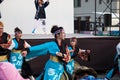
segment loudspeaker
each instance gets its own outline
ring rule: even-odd
[[[110,18],[112,18],[111,14],[104,14],[104,26],[106,27],[111,26],[112,19]]]
[[[86,29],[86,21],[80,21],[80,31],[85,31]]]

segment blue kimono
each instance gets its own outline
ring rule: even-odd
[[[75,63],[74,59],[72,59],[66,64],[66,68],[67,74],[68,72],[71,76],[73,74],[74,68],[74,61]],[[72,52],[70,52],[70,56],[72,57],[74,53]],[[72,50],[72,47],[70,46],[67,48],[70,50]]]
[[[10,56],[10,63],[12,63],[17,69],[21,69],[22,68],[23,60],[23,56],[21,54],[21,50],[24,49],[24,40],[20,39],[19,43],[14,37],[13,41],[15,44],[14,48],[13,48],[11,53]]]
[[[118,54],[116,54],[114,60],[114,64],[113,68],[109,70],[105,77],[106,78],[109,80],[115,75],[118,70],[119,72],[118,61]]]
[[[38,57],[36,56],[44,55],[48,53],[50,54],[50,56],[58,58],[56,55],[56,52],[60,52],[60,50],[56,42],[54,41],[50,42],[48,42],[35,46],[29,48],[30,53],[27,53],[29,54],[25,57],[27,58]],[[44,70],[44,80],[60,80],[61,76],[62,75],[64,70],[63,63],[59,61],[54,61],[51,59],[49,59],[46,64]],[[41,76],[40,74],[40,76],[35,80],[40,80]]]

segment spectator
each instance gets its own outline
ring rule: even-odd
[[[30,79],[26,79],[22,78],[22,77],[14,66],[8,62],[0,62],[0,80],[28,80]]]

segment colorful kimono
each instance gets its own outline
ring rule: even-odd
[[[28,52],[31,52],[25,57],[27,58],[38,57],[36,56],[44,55],[48,53],[50,54],[50,58],[47,62],[43,71],[44,73],[44,79],[42,80],[60,80],[61,76],[62,75],[64,70],[63,63],[60,61],[59,60],[57,56],[56,55],[57,52],[60,52],[60,49],[57,43],[58,42],[52,41],[54,42],[48,42],[35,46],[29,48]],[[41,74],[40,76],[35,80],[40,80],[41,78]]]
[[[66,70],[68,74],[72,75],[75,68],[75,62],[74,58],[76,57],[79,50],[79,48],[77,46],[76,49],[74,52],[70,52],[71,59],[66,65]],[[72,46],[69,46],[68,48],[69,50],[73,50]]]
[[[19,43],[15,37],[12,42],[12,44],[13,44],[15,45],[11,47],[13,47],[12,50],[11,54],[10,55],[10,61],[17,69],[21,69],[23,62],[23,56],[21,54],[21,49],[22,51],[25,47],[25,41],[22,39],[20,39]]]
[[[7,33],[3,32],[2,36],[0,36],[0,45],[5,44],[7,44],[6,48],[4,48],[0,46],[0,62],[8,62],[8,58],[9,56],[10,50],[6,49],[10,46],[11,42],[11,36]]]
[[[119,71],[120,73],[120,43],[118,43],[116,47],[117,52],[114,59],[114,64],[112,68],[112,70],[111,68],[107,74],[106,73],[106,78],[109,80],[110,79]]]
[[[105,77],[106,78],[109,80],[117,73],[118,70],[119,72],[118,61],[118,55],[117,53],[114,59],[114,67],[113,65],[112,69],[109,70]]]
[[[71,76],[73,74],[74,68],[74,61],[75,63],[74,59],[72,59],[66,64],[66,68],[67,74],[68,72]],[[74,53],[72,51],[70,54],[71,58],[72,57]],[[69,48],[68,46],[69,50],[72,50],[72,47],[69,46]]]

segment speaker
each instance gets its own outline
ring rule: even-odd
[[[112,19],[110,18],[112,18],[111,14],[104,14],[104,26],[106,27],[111,26]]]
[[[85,31],[86,29],[86,21],[80,21],[80,31]]]

